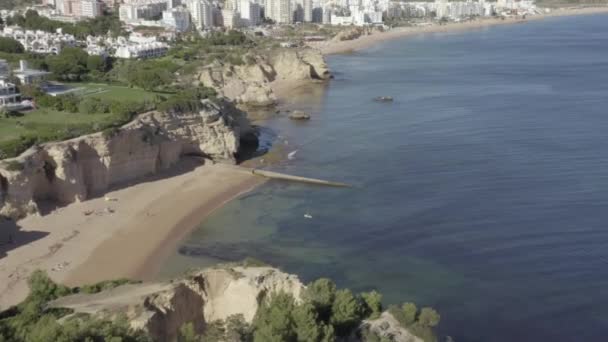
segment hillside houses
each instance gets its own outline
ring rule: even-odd
[[[57,54],[61,52],[62,47],[67,46],[75,46],[78,42],[73,35],[61,33],[61,32],[52,33],[40,31],[25,30],[19,27],[11,26],[10,27],[6,27],[0,32],[0,36],[14,39],[21,43],[26,51],[44,54]]]

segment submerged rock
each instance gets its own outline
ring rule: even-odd
[[[310,120],[311,116],[305,112],[296,110],[291,113],[290,113],[288,117],[293,120],[302,120],[300,121],[306,120]]]

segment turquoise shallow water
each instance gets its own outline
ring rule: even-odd
[[[377,289],[383,292],[387,303],[411,301],[436,307],[442,315],[441,333],[452,335],[458,341],[605,341],[608,335],[608,146],[608,16],[587,16],[553,19],[451,34],[431,34],[386,43],[356,54],[327,58],[336,78],[326,86],[312,86],[293,98],[294,106],[309,111],[314,118],[308,123],[294,123],[285,118],[270,119],[266,136],[270,143],[281,144],[289,140],[288,150],[299,149],[295,159],[274,168],[281,171],[355,184],[353,189],[332,189],[272,182],[220,209],[185,241],[165,267],[164,274],[173,274],[191,266],[200,266],[252,256],[298,274],[306,281],[328,275],[342,285],[358,290]],[[394,103],[377,103],[370,100],[377,95],[393,95]],[[310,212],[312,219],[302,217]]]

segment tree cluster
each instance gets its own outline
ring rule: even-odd
[[[0,37],[0,52],[11,53],[11,54],[16,53],[22,53],[24,52],[24,48],[22,44],[16,40],[12,38],[6,37]]]
[[[108,34],[114,36],[118,36],[125,33],[117,14],[105,15],[75,23],[68,23],[57,21],[41,16],[35,10],[29,10],[23,15],[15,15],[6,19],[6,25],[16,25],[29,30],[39,30],[47,32],[56,32],[57,29],[61,29],[64,33],[71,34],[80,39],[84,39],[87,35],[100,36]]]
[[[29,280],[30,293],[25,301],[18,305],[0,314],[0,342],[35,342],[58,341],[112,341],[135,342],[146,342],[150,341],[145,333],[131,329],[128,324],[126,319],[117,319],[113,321],[96,319],[86,315],[77,315],[66,318],[64,322],[58,323],[59,319],[70,314],[71,310],[46,309],[46,305],[50,301],[69,294],[82,292],[79,288],[70,288],[54,283],[43,271],[35,271]],[[124,281],[115,281],[91,286],[88,290],[94,292],[124,283]]]
[[[54,77],[60,80],[67,81],[81,81],[88,73],[95,73],[98,75],[109,70],[110,65],[107,59],[103,57],[93,55],[89,56],[86,52],[79,48],[71,47],[66,47],[57,55],[50,55],[45,58],[46,65],[49,71],[53,73]]]
[[[231,45],[235,46],[244,45],[250,42],[250,40],[243,32],[236,30],[231,30],[225,33],[219,32],[212,33],[204,39],[212,45]]]
[[[191,88],[180,91],[169,97],[158,105],[157,109],[164,112],[193,112],[199,110],[201,106],[201,100],[209,98],[213,99],[217,94],[213,88],[201,87],[199,88]]]
[[[389,307],[388,311],[399,321],[401,325],[409,329],[411,332],[427,341],[436,341],[436,339],[432,329],[438,325],[440,321],[440,316],[433,308],[425,307],[420,310],[412,303],[404,303],[401,307],[393,305]]]
[[[246,324],[241,317],[231,317],[225,321],[216,322],[208,327],[202,336],[196,335],[193,324],[187,324],[182,327],[180,342],[208,342],[231,341],[256,342],[327,342],[347,339],[355,334],[361,333],[366,335],[359,336],[365,341],[374,341],[379,339],[369,331],[358,331],[363,319],[377,319],[382,311],[382,296],[376,291],[359,294],[353,294],[349,289],[337,289],[335,284],[329,279],[320,279],[309,284],[302,296],[302,301],[297,303],[291,295],[283,293],[279,293],[267,298],[260,307],[251,325]],[[429,314],[427,309],[423,309],[418,320],[429,326],[435,326],[438,322],[438,317]],[[434,335],[430,335],[426,341],[434,341]]]

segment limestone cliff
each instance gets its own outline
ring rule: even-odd
[[[94,295],[76,295],[65,297],[50,303],[50,307],[69,308],[79,313],[109,316],[125,312],[132,327],[146,330],[155,341],[175,341],[181,326],[186,323],[193,323],[197,331],[201,332],[209,322],[225,319],[234,314],[242,314],[245,320],[251,323],[262,301],[270,295],[281,292],[291,294],[298,300],[304,287],[297,276],[287,274],[270,267],[234,267],[228,268],[207,269],[168,283],[155,283],[136,285],[128,285]]]
[[[243,114],[226,103],[221,105],[205,100],[200,111],[196,113],[168,113],[152,112],[141,115],[130,123],[112,132],[92,134],[66,141],[48,143],[33,147],[18,157],[0,162],[0,214],[16,219],[38,211],[37,201],[49,200],[61,205],[84,200],[93,195],[102,193],[112,186],[153,174],[172,166],[185,154],[196,154],[223,161],[234,162],[242,134],[251,129]]]
[[[274,81],[278,80],[291,81],[300,81],[323,80],[329,79],[331,75],[322,55],[319,51],[308,48],[304,49],[277,49],[266,55],[259,55],[249,58],[251,63],[240,65],[223,64],[216,62],[201,69],[195,82],[213,88],[221,94],[241,105],[254,106],[268,106],[276,103],[277,99],[270,85]]]
[[[191,322],[197,333],[203,333],[209,323],[227,319],[235,315],[242,315],[246,323],[252,323],[260,305],[273,294],[284,293],[293,296],[296,302],[301,302],[305,287],[297,276],[285,273],[272,267],[219,266],[221,267],[197,271],[182,278],[166,282],[148,283],[122,286],[96,294],[77,294],[61,298],[49,303],[49,307],[73,309],[75,314],[82,313],[110,319],[126,314],[129,323],[135,329],[141,329],[148,333],[153,341],[176,342],[181,326]],[[401,342],[423,342],[406,329],[388,312],[384,312],[375,320],[364,320],[350,336],[338,339],[345,342],[361,342],[366,339],[361,337],[364,331],[370,332],[386,341]]]

